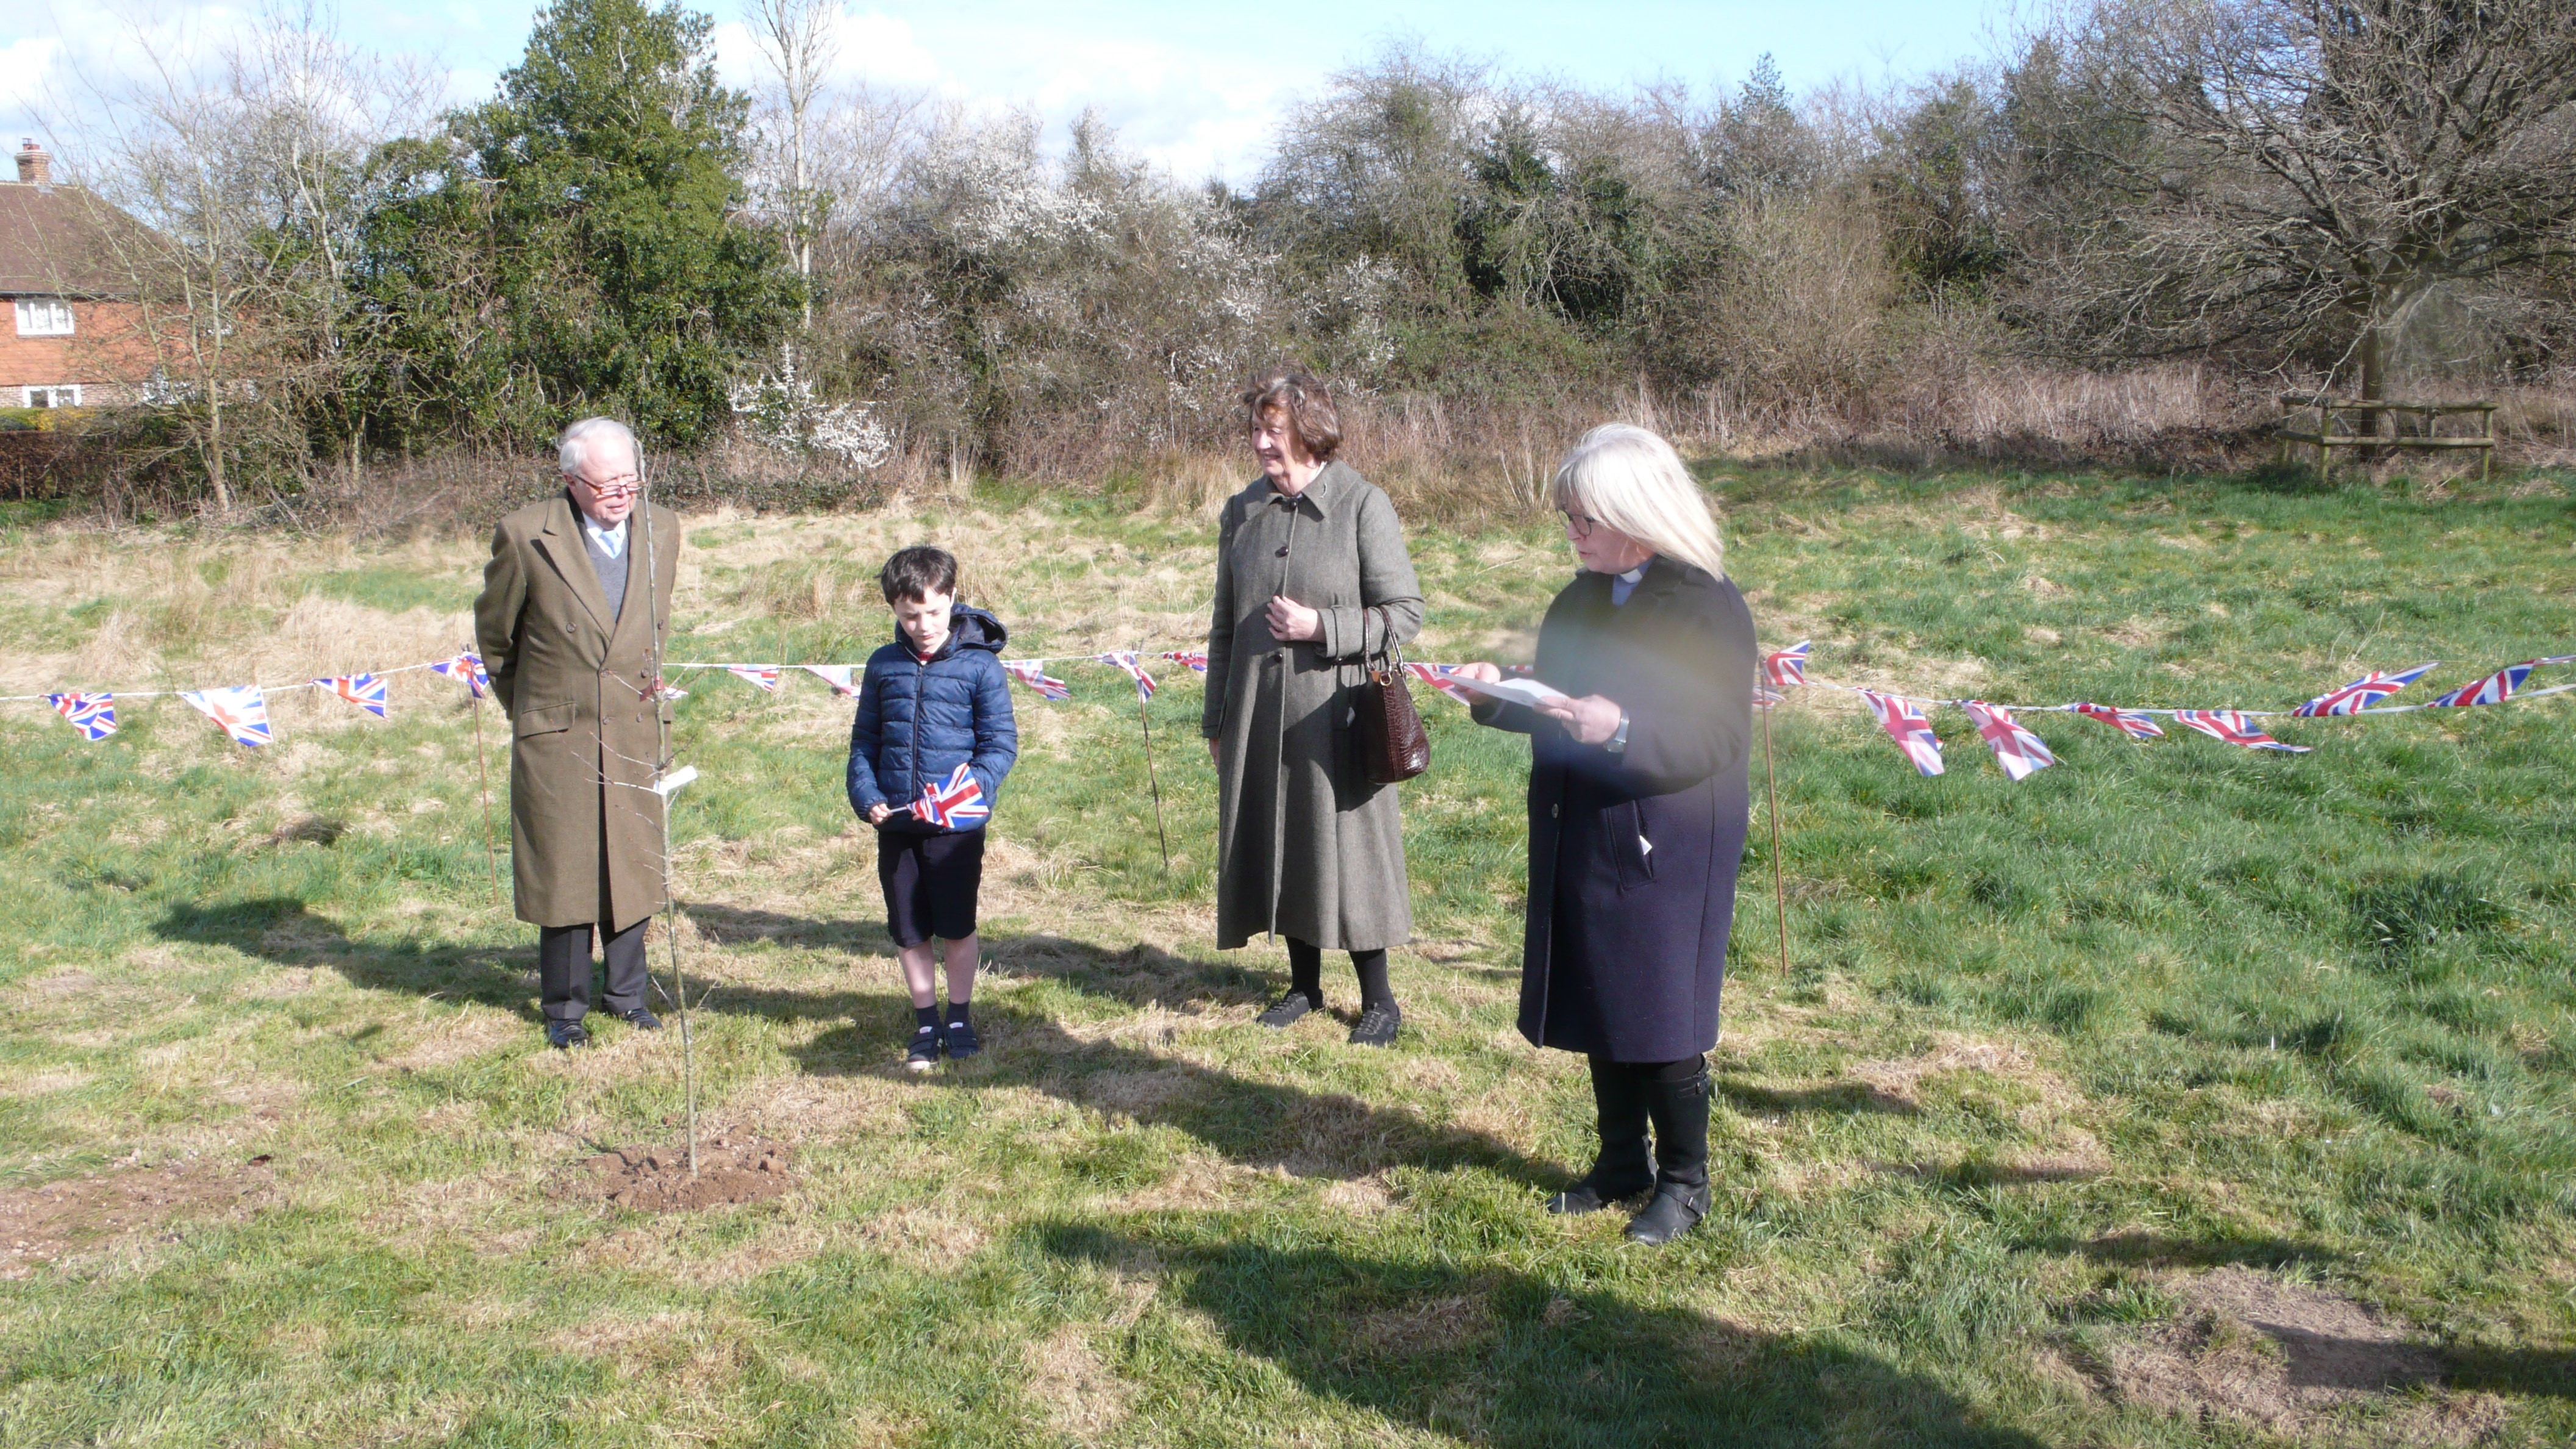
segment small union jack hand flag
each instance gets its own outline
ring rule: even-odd
[[[1447,682],[1448,676],[1454,675],[1460,666],[1454,665],[1406,662],[1405,671],[1447,696],[1462,703],[1473,704],[1472,697]]]
[[[1776,688],[1799,686],[1805,684],[1804,669],[1809,657],[1811,642],[1803,640],[1796,644],[1763,656],[1762,665],[1766,683]]]
[[[2056,763],[2054,756],[2037,736],[2017,722],[2007,708],[1978,701],[1964,701],[1962,707],[1989,745],[2007,776],[2015,782]]]
[[[247,747],[265,746],[273,741],[262,690],[255,685],[182,692],[181,698],[216,722],[235,741]]]
[[[1158,657],[1181,664],[1197,673],[1203,674],[1207,672],[1209,665],[1208,656],[1202,651],[1165,651]]]
[[[487,697],[490,689],[490,681],[483,662],[475,652],[466,651],[450,659],[433,663],[430,667],[434,673],[463,682],[473,698]]]
[[[639,698],[646,700],[674,701],[687,697],[688,691],[657,677],[647,676],[639,686]]]
[[[1045,699],[1059,702],[1070,700],[1070,689],[1066,682],[1045,673],[1042,660],[1002,661],[1009,676]]]
[[[779,665],[728,664],[726,670],[767,692],[775,693],[781,673]]]
[[[51,706],[91,742],[100,741],[117,732],[112,693],[49,693],[46,698]]]
[[[1137,655],[1131,651],[1113,651],[1097,657],[1107,662],[1113,663],[1128,673],[1134,681],[1140,701],[1151,700],[1156,690],[1155,680],[1142,668]]]
[[[2348,716],[2379,703],[2416,680],[2436,666],[2436,660],[2391,675],[2374,671],[2358,680],[2305,702],[2291,712],[2297,717],[2323,717]]]
[[[911,808],[916,818],[944,829],[960,829],[982,824],[992,813],[985,802],[981,785],[973,778],[970,764],[959,764],[942,785],[924,785],[921,798]]]
[[[2431,702],[2430,707],[2460,707],[2501,703],[2510,698],[2525,682],[2535,667],[2548,661],[2534,660],[2508,666],[2486,677],[2442,695]]]
[[[1939,776],[1944,770],[1939,740],[1916,702],[1900,697],[1862,690],[1858,691],[1869,704],[1882,726],[1899,748],[1924,776]]]
[[[2162,738],[2164,733],[2148,714],[2089,702],[2073,704],[2068,709],[2083,716],[2111,726],[2140,741]]]
[[[2221,741],[2245,747],[2296,753],[2310,752],[2308,747],[2285,744],[2270,737],[2245,713],[2234,711],[2208,710],[2182,710],[2175,713],[2176,722]]]
[[[841,697],[856,698],[860,692],[858,686],[852,682],[853,666],[841,665],[803,665],[802,668],[822,679]]]
[[[388,718],[389,706],[388,681],[371,673],[362,673],[355,675],[318,678],[311,681],[345,701],[362,709],[381,719]]]

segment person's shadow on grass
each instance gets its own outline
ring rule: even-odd
[[[534,940],[517,949],[429,942],[413,936],[384,941],[354,939],[340,925],[291,897],[267,897],[205,905],[174,904],[151,929],[164,941],[222,945],[293,968],[331,968],[354,986],[486,1005],[538,1020]]]
[[[1551,1282],[1535,1274],[1419,1258],[1363,1257],[1301,1232],[1246,1234],[1221,1216],[1145,1220],[1125,1233],[1087,1223],[1051,1222],[1031,1229],[1038,1248],[1056,1259],[1157,1278],[1166,1293],[1212,1320],[1233,1350],[1265,1359],[1315,1394],[1465,1442],[1502,1449],[1570,1449],[1574,1446],[1808,1446],[1830,1443],[1936,1444],[1964,1449],[2039,1449],[2041,1440],[1992,1424],[1941,1385],[1821,1335],[1790,1339],[1683,1309],[1639,1306],[1604,1288]]]

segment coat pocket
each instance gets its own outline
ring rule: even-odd
[[[1607,811],[1605,821],[1613,836],[1611,847],[1617,866],[1620,887],[1629,888],[1651,884],[1655,877],[1654,845],[1650,823],[1642,801],[1631,801]]]
[[[564,731],[572,725],[577,711],[576,703],[567,701],[519,711],[514,722],[516,738],[526,738]]]

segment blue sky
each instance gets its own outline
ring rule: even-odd
[[[1304,0],[1273,13],[1296,17],[1297,35],[1248,24],[1262,9],[1163,0],[990,0],[936,4],[850,0],[840,22],[841,70],[881,85],[919,89],[977,108],[1032,107],[1053,126],[1096,107],[1131,146],[1190,180],[1212,173],[1245,182],[1279,120],[1335,72],[1400,39],[1602,89],[1661,78],[1730,89],[1764,52],[1773,55],[1793,91],[1843,80],[1879,84],[1987,53],[2010,0],[1811,0],[1799,5],[1721,0],[1638,0],[1590,6],[1517,0],[1439,0],[1435,3]],[[155,35],[164,49],[198,47],[245,23],[259,0],[144,0],[138,3],[20,7],[0,20],[0,125],[13,137],[64,111],[81,84],[140,61],[136,34]],[[479,99],[521,52],[535,7],[521,0],[373,0],[339,7],[338,26],[351,43],[417,57],[442,72],[452,100]],[[736,0],[710,0],[726,71],[740,84],[754,76]]]

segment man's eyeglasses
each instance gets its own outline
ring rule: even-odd
[[[581,486],[603,500],[634,497],[640,494],[640,481],[632,474],[597,482],[576,477]]]
[[[1576,539],[1588,539],[1600,521],[1590,516],[1578,514],[1568,511],[1564,515],[1569,533]]]

